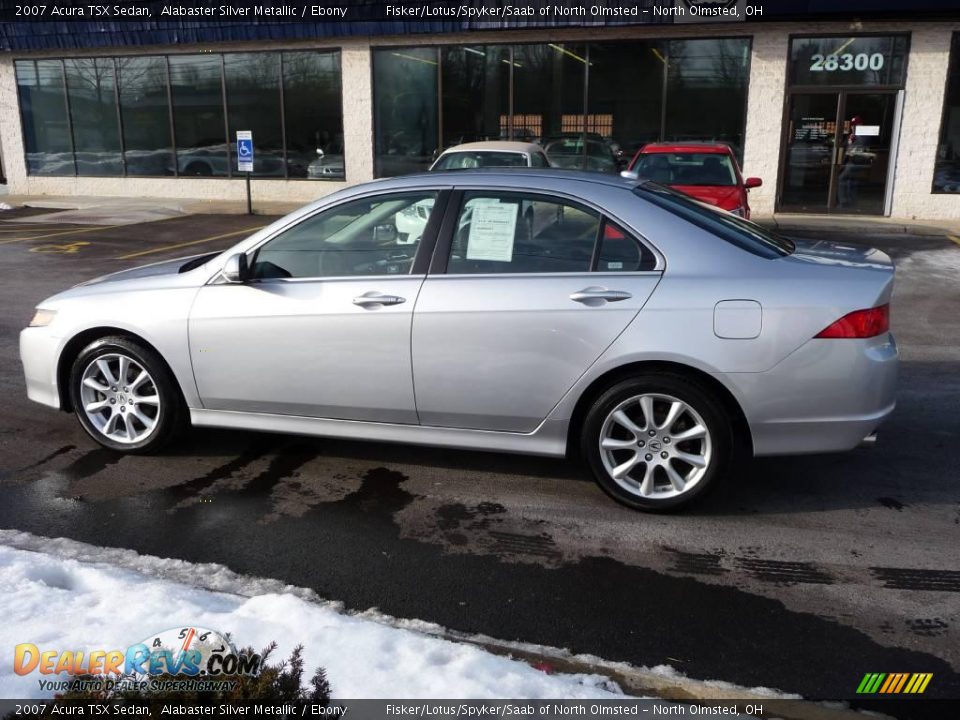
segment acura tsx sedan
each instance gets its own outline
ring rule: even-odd
[[[20,341],[29,398],[76,415],[86,432],[103,446],[124,452],[155,452],[186,424],[582,458],[602,488],[616,500],[640,510],[665,510],[688,504],[723,479],[739,457],[847,451],[870,439],[894,406],[898,356],[887,315],[895,270],[883,252],[839,244],[792,242],[664,187],[632,177],[520,168],[412,175],[349,187],[296,211],[221,253],[158,263],[91,280],[43,301]],[[403,215],[426,208],[426,226],[413,242],[400,231]],[[523,219],[530,208],[552,221],[533,225]]]

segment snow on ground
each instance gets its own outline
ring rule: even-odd
[[[616,684],[599,675],[547,675],[522,662],[491,654],[477,647],[394,626],[359,615],[345,616],[336,604],[315,602],[308,591],[296,591],[275,581],[247,580],[224,569],[138,555],[128,550],[99,549],[65,540],[50,540],[0,530],[0,543],[13,541],[20,547],[0,544],[0,645],[8,654],[17,643],[31,642],[43,650],[120,650],[161,631],[184,626],[200,626],[231,634],[236,645],[260,648],[275,640],[279,646],[272,660],[287,657],[295,645],[303,643],[307,677],[319,665],[325,667],[335,698],[608,698],[623,698]],[[16,676],[10,662],[0,662],[0,698],[44,698],[37,682],[39,675]],[[206,583],[231,591],[221,592],[195,587],[195,579]],[[22,549],[24,545],[41,545],[47,545],[44,551]]]

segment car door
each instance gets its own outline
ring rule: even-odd
[[[520,432],[533,432],[567,391],[635,317],[660,280],[660,265],[654,253],[601,213],[578,202],[551,195],[525,191],[464,190],[453,194],[431,271],[420,292],[413,322],[413,364],[418,414],[423,425]],[[530,234],[523,221],[524,207],[548,204],[553,223]]]
[[[190,350],[200,399],[207,409],[402,423],[417,423],[412,383],[410,340],[412,314],[425,274],[436,233],[431,222],[434,212],[440,212],[447,195],[432,190],[383,193],[347,201],[313,215],[282,231],[247,254],[249,271],[243,283],[212,282],[200,290],[192,308],[189,323]],[[418,237],[409,243],[400,218],[426,216],[425,230],[416,223]]]

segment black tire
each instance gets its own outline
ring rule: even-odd
[[[685,375],[670,373],[643,373],[616,383],[600,394],[586,415],[581,432],[580,450],[596,481],[605,492],[617,501],[634,509],[651,512],[665,512],[685,507],[698,500],[721,483],[730,470],[736,445],[733,422],[724,406],[704,384]],[[634,459],[633,452],[637,452],[638,465],[621,480],[625,485],[637,487],[631,492],[616,480],[606,466],[600,444],[608,417],[622,404],[642,395],[661,395],[679,400],[699,416],[708,433],[707,439],[684,441],[672,445],[673,449],[694,454],[702,452],[709,460],[700,476],[688,483],[689,489],[678,491],[671,485],[665,469],[654,469],[654,492],[645,498],[640,493],[641,478],[633,475],[643,475],[647,465],[645,458],[652,457],[652,464],[667,463],[657,459],[659,452],[671,450],[671,445],[663,445],[663,436],[669,431],[656,430],[654,439],[647,437],[647,432],[643,433],[643,440],[657,443],[657,447],[629,448],[612,452],[613,464]],[[674,471],[697,474],[696,467],[679,460],[669,460]],[[670,426],[682,433],[685,422],[687,427],[693,425],[693,414],[684,414]],[[661,418],[670,404],[669,400],[657,400],[654,405]],[[624,428],[616,430],[626,442],[634,433]],[[656,488],[661,488],[664,497],[657,497]],[[636,414],[640,410],[627,410]]]
[[[110,336],[93,341],[80,352],[72,365],[69,377],[69,389],[71,404],[82,427],[97,442],[105,447],[122,452],[136,454],[146,454],[155,452],[171,441],[183,427],[187,416],[184,402],[176,380],[165,362],[156,352],[140,343],[128,338],[119,336]],[[138,364],[149,374],[149,380],[144,393],[150,394],[151,385],[160,401],[155,411],[149,403],[142,403],[139,410],[155,422],[149,432],[144,424],[125,414],[119,422],[125,424],[130,417],[136,430],[146,433],[140,441],[122,442],[109,437],[96,426],[84,409],[85,402],[82,394],[84,372],[93,361],[109,356],[108,362],[113,363],[115,356],[124,356]],[[97,400],[102,397],[106,403],[111,399],[118,400],[122,406],[129,396],[132,411],[135,396],[127,395],[113,396],[109,393],[97,392]],[[105,407],[103,412],[109,415],[114,409]],[[117,387],[122,394],[123,388],[121,383]],[[118,366],[114,366],[113,372],[118,372]]]

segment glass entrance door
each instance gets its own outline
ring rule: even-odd
[[[781,211],[883,214],[897,93],[883,92],[836,91],[791,94],[779,207]]]

